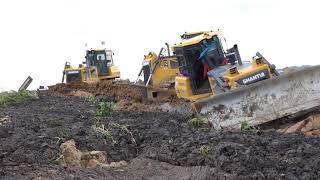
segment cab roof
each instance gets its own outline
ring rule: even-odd
[[[92,48],[87,51],[100,51],[113,52],[112,50],[102,49],[100,49],[96,48],[98,49]]]
[[[205,30],[203,33],[199,35],[189,39],[183,40],[182,42],[175,44],[172,46],[173,48],[176,47],[182,47],[191,45],[196,44],[200,42],[205,39],[211,39],[212,37],[220,35],[220,31],[209,31],[205,32]],[[192,32],[194,33],[189,33],[189,35],[200,33],[202,32]]]
[[[195,32],[186,32],[180,36],[188,35],[186,36],[191,35],[200,34],[212,32],[213,31],[199,31]]]

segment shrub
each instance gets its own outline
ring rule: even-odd
[[[195,117],[197,118],[194,118],[188,121],[190,123],[195,127],[207,126],[211,127],[212,125],[210,121],[208,119],[200,117]]]
[[[209,146],[205,145],[204,145],[202,146],[201,146],[199,150],[202,155],[207,155],[208,154],[210,149]]]
[[[241,125],[240,130],[243,132],[253,132],[253,133],[257,132],[257,129],[252,125],[251,125],[247,122],[242,122]]]
[[[100,102],[99,104],[98,102],[97,108],[97,112],[96,112],[98,116],[102,117],[106,117],[112,114],[114,107],[114,103],[112,102]]]
[[[16,91],[4,92],[0,93],[0,107],[3,107],[12,105],[19,104],[26,101],[31,99],[32,98],[36,97],[36,93],[33,91],[29,91],[25,90],[27,91],[14,92]]]

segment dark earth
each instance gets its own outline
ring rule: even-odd
[[[262,131],[258,133],[222,131],[214,131],[207,125],[196,126],[190,122],[191,116],[176,113],[160,112],[114,112],[106,118],[96,117],[95,108],[86,98],[47,95],[15,106],[0,108],[0,179],[41,179],[87,179],[227,179],[317,179],[320,175],[320,138],[314,137],[306,137],[301,134],[284,135],[273,131]],[[58,161],[59,155],[59,146],[64,142],[74,138],[78,149],[85,151],[99,150],[107,152],[109,162],[124,160],[128,162],[127,166],[107,170],[102,168],[91,169],[61,166]],[[110,133],[106,135],[94,129],[103,125]]]

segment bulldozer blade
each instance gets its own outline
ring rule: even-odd
[[[143,101],[147,101],[148,99],[148,89],[145,85],[135,84],[129,84],[134,88],[139,89],[140,92],[142,96],[143,100]]]
[[[193,109],[201,116],[210,120],[216,129],[226,128],[229,129],[240,128],[241,122],[246,122],[253,125],[259,125],[283,117],[319,106],[320,106],[320,65],[310,67],[290,73],[285,74],[244,87],[228,92],[221,94],[193,103]]]

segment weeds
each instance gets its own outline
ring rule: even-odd
[[[114,103],[112,102],[100,102],[100,104],[99,102],[97,106],[97,110],[96,112],[97,116],[104,117],[110,116],[112,114],[114,107]]]
[[[97,105],[98,103],[98,99],[97,101],[96,97],[92,96],[90,96],[86,99],[90,104]]]
[[[21,91],[19,92],[11,91],[9,92],[4,92],[0,93],[0,107],[4,107],[12,105],[19,104],[26,101],[31,99],[32,98],[36,97],[36,93],[33,91]]]
[[[111,140],[114,145],[116,142],[113,137],[111,130],[107,128],[105,128],[105,127],[102,123],[102,125],[97,127],[97,126],[94,128],[95,130],[103,135],[103,137]]]
[[[92,96],[91,96],[86,99],[89,103],[93,104],[96,108],[96,116],[101,117],[106,117],[112,114],[114,107],[114,103],[112,102],[99,102],[96,97]]]
[[[257,132],[257,129],[252,125],[251,125],[247,122],[242,122],[241,125],[240,130],[243,132],[248,132],[253,133]]]
[[[135,138],[134,138],[132,133],[129,131],[128,126],[129,125],[121,125],[117,123],[112,123],[111,126],[114,127],[119,128],[124,131],[128,133],[130,136],[132,143],[136,144],[136,142]]]
[[[195,127],[201,127],[202,125],[206,125],[211,126],[211,122],[206,119],[206,118],[197,117],[192,119],[188,122],[190,123]]]
[[[210,149],[207,145],[202,145],[204,146],[201,146],[199,150],[202,155],[207,155],[208,154]]]

